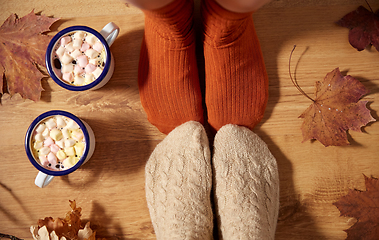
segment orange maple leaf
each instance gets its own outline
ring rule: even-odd
[[[344,77],[338,68],[328,73],[322,82],[316,82],[316,90],[315,94],[316,98],[314,100],[310,98],[313,102],[299,117],[304,119],[302,126],[303,142],[308,140],[315,139],[319,141],[325,146],[340,146],[349,144],[346,132],[348,129],[361,132],[361,127],[376,120],[371,116],[370,112],[366,107],[367,101],[358,101],[363,96],[369,92],[361,82],[349,75]]]
[[[52,18],[41,15],[36,15],[34,11],[19,19],[16,14],[11,14],[0,28],[0,75],[0,95],[7,91],[11,96],[18,93],[25,99],[30,99],[34,101],[39,101],[42,89],[41,80],[44,76],[37,68],[36,64],[43,66],[45,65],[44,61],[46,48],[51,39],[51,36],[41,34],[50,31],[50,26],[59,18]]]
[[[365,181],[366,191],[353,190],[349,190],[349,193],[345,196],[341,197],[337,202],[333,203],[339,210],[342,216],[353,217],[357,219],[356,223],[348,229],[344,231],[347,232],[347,236],[346,240],[365,239],[378,239],[379,229],[379,212],[378,208],[379,204],[379,180],[374,178],[369,178],[364,175]]]
[[[79,207],[76,207],[76,203],[75,199],[74,201],[69,200],[71,209],[72,210],[66,213],[66,217],[64,219],[60,218],[53,219],[52,217],[46,217],[43,219],[39,219],[38,222],[38,227],[40,228],[44,226],[46,226],[47,229],[50,234],[53,230],[60,238],[63,236],[69,239],[77,239],[78,233],[78,232],[81,228],[81,210],[83,210]]]

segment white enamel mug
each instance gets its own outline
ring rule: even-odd
[[[38,116],[31,124],[28,129],[26,133],[25,140],[25,150],[29,160],[32,164],[39,172],[35,179],[35,183],[38,187],[43,188],[47,186],[52,180],[56,176],[61,176],[69,174],[77,170],[80,166],[84,164],[92,157],[95,147],[95,137],[93,131],[89,125],[85,122],[74,115],[68,112],[59,110],[53,110],[44,113]],[[40,161],[36,159],[37,157],[33,152],[32,146],[33,138],[35,138],[37,126],[45,120],[55,116],[63,116],[74,121],[79,127],[82,131],[84,136],[85,143],[85,147],[83,153],[81,157],[76,164],[69,168],[53,170],[42,165]]]
[[[72,26],[62,30],[55,35],[50,42],[47,48],[45,57],[45,61],[48,72],[52,79],[59,85],[67,90],[76,91],[94,90],[102,87],[109,81],[113,74],[114,70],[114,59],[112,54],[110,50],[110,47],[116,39],[119,33],[119,28],[114,22],[110,22],[99,32],[89,27],[85,26]],[[105,53],[103,57],[104,66],[101,66],[102,70],[100,75],[91,82],[86,84],[81,85],[77,85],[71,84],[63,79],[63,72],[61,63],[57,55],[57,51],[61,43],[61,38],[74,34],[76,32],[84,32],[87,34],[89,33],[93,35],[102,43]],[[70,51],[67,55],[74,56]],[[72,65],[77,65],[76,60]],[[71,58],[75,60],[75,56]],[[73,76],[75,75],[72,69]],[[85,55],[84,52],[81,54]],[[66,71],[68,72],[72,70]]]

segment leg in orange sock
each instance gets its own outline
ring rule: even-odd
[[[204,0],[202,4],[203,38],[205,65],[206,89],[206,95],[205,99],[208,113],[208,122],[215,131],[228,123],[244,126],[252,129],[262,120],[268,98],[268,79],[260,46],[255,30],[251,12],[241,13],[232,12],[224,8],[214,0]]]
[[[148,120],[162,132],[167,134],[173,129],[181,124],[191,120],[203,123],[203,117],[202,100],[195,53],[195,39],[193,27],[193,0],[175,0],[162,8],[151,10],[143,10],[145,14],[145,30],[141,50],[139,66],[138,79],[141,102],[147,114]]]

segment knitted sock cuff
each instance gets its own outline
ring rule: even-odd
[[[232,43],[241,37],[245,33],[246,29],[253,26],[252,12],[242,13],[232,12],[226,9],[221,6],[214,0],[203,0],[202,4],[201,13],[202,20],[203,26],[203,42],[212,46],[217,47],[221,47]]]

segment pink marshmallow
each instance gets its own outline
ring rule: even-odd
[[[64,46],[71,42],[71,40],[72,40],[70,36],[66,36],[62,38],[61,39],[61,46]]]
[[[84,42],[81,47],[80,50],[80,51],[84,52],[90,48],[90,45],[88,43]]]
[[[51,146],[50,144],[50,148],[51,152],[56,153],[60,150],[60,147],[57,145],[56,144],[52,144]]]
[[[44,146],[49,147],[53,144],[54,144],[54,140],[50,137],[47,137],[44,142]]]
[[[47,156],[41,155],[40,154],[39,158],[41,165],[46,166],[47,166],[49,162],[48,161],[46,157]]]
[[[57,162],[57,158],[55,154],[51,152],[50,152],[47,157],[48,162],[52,164],[53,165],[55,165]]]
[[[86,67],[88,63],[88,59],[87,56],[83,55],[82,55],[77,58],[77,62],[80,67]]]
[[[75,132],[72,136],[73,139],[77,141],[81,141],[84,136],[82,132]]]
[[[86,73],[91,73],[98,67],[96,65],[89,63],[85,68]]]
[[[67,72],[69,73],[63,73],[62,78],[62,79],[70,83],[72,81],[73,77],[73,76],[71,72]]]
[[[83,68],[78,65],[75,65],[74,72],[76,75],[80,75],[85,72]]]
[[[100,53],[102,52],[103,48],[103,46],[101,42],[96,42],[92,47],[94,50]]]

